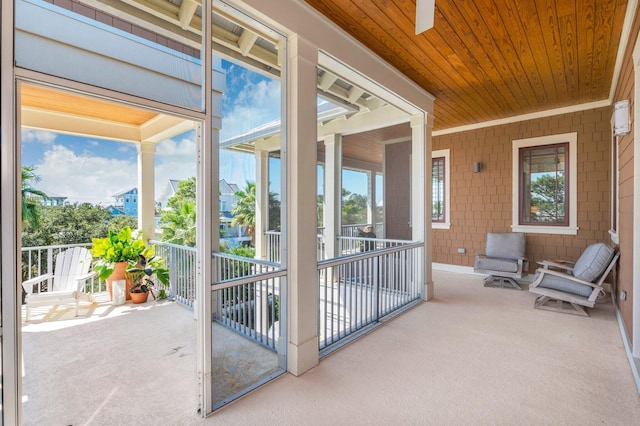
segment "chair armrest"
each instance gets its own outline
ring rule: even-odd
[[[32,294],[33,292],[33,285],[49,279],[53,278],[53,274],[49,273],[42,275],[22,282],[22,286],[23,288],[27,294]]]
[[[540,279],[536,280],[538,282],[542,281],[541,278],[546,274],[555,276],[575,282],[580,284],[587,285],[593,288],[601,289],[603,288],[601,285],[583,280],[567,274],[563,272],[553,270],[538,268],[537,272],[540,272]],[[537,287],[537,282],[536,284]]]
[[[97,272],[93,271],[86,274],[79,276],[75,279],[77,283],[77,291],[81,292],[82,291],[84,290],[84,286],[87,280],[92,277],[96,276],[96,273]]]
[[[541,265],[546,269],[553,268],[560,269],[569,272],[573,271],[573,267],[574,263],[573,262],[565,261],[559,261],[543,260],[545,261],[537,262],[537,263]]]

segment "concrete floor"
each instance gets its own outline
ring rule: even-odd
[[[631,424],[640,417],[640,399],[625,352],[611,303],[598,304],[587,318],[533,310],[534,295],[524,291],[482,287],[482,277],[435,271],[436,299],[415,307],[353,343],[324,358],[317,367],[299,377],[285,374],[202,420],[197,414],[198,394],[196,367],[196,325],[191,311],[170,302],[115,307],[104,301],[91,309],[81,308],[78,319],[69,318],[67,309],[56,308],[43,322],[43,312],[34,312],[32,322],[23,326],[24,369],[23,386],[24,425],[116,425],[267,424],[313,424]]]

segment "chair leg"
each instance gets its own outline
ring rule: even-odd
[[[513,289],[522,290],[522,287],[513,279],[509,277],[503,277],[491,275],[484,278],[484,287],[497,287]]]
[[[573,303],[569,302],[565,302],[561,300],[552,298],[548,296],[539,296],[534,303],[534,308],[537,309],[569,314],[581,316],[589,316],[588,312],[587,312],[583,306]]]

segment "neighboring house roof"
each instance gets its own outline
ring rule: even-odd
[[[113,215],[124,215],[126,214],[124,210],[120,207],[112,205],[108,206],[105,208],[110,211]]]
[[[160,203],[162,207],[164,207],[168,199],[176,193],[179,184],[182,180],[173,179],[169,179],[168,184],[164,187],[162,191],[156,198],[156,203]],[[221,194],[234,194],[239,191],[239,186],[234,183],[229,183],[224,179],[220,179],[219,184],[219,189]]]
[[[137,187],[133,187],[133,188],[117,193],[112,196],[115,197],[120,197],[125,195],[129,193],[137,192]]]
[[[281,120],[277,119],[253,128],[246,132],[232,137],[220,142],[220,148],[232,148],[243,151],[251,152],[255,151],[253,147],[256,141],[279,135],[281,132]],[[323,122],[337,117],[346,115],[355,112],[342,105],[337,105],[328,101],[323,100],[318,103],[317,108],[318,121]]]

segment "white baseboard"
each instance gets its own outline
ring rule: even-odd
[[[432,262],[432,269],[437,270],[457,273],[461,273],[475,275],[484,277],[487,274],[483,274],[474,272],[474,268],[469,266],[456,265],[452,264],[447,264]],[[517,281],[523,283],[527,284],[531,282],[534,274],[527,274],[521,279],[517,279]]]
[[[638,393],[640,394],[640,359],[634,358],[631,350],[631,346],[622,317],[615,300],[615,294],[612,298],[612,302],[615,310],[621,335],[625,350],[632,372]]]
[[[432,262],[432,267],[434,270],[438,270],[452,272],[469,274],[482,276],[482,274],[475,273],[473,267],[464,266],[460,265],[447,264]]]

